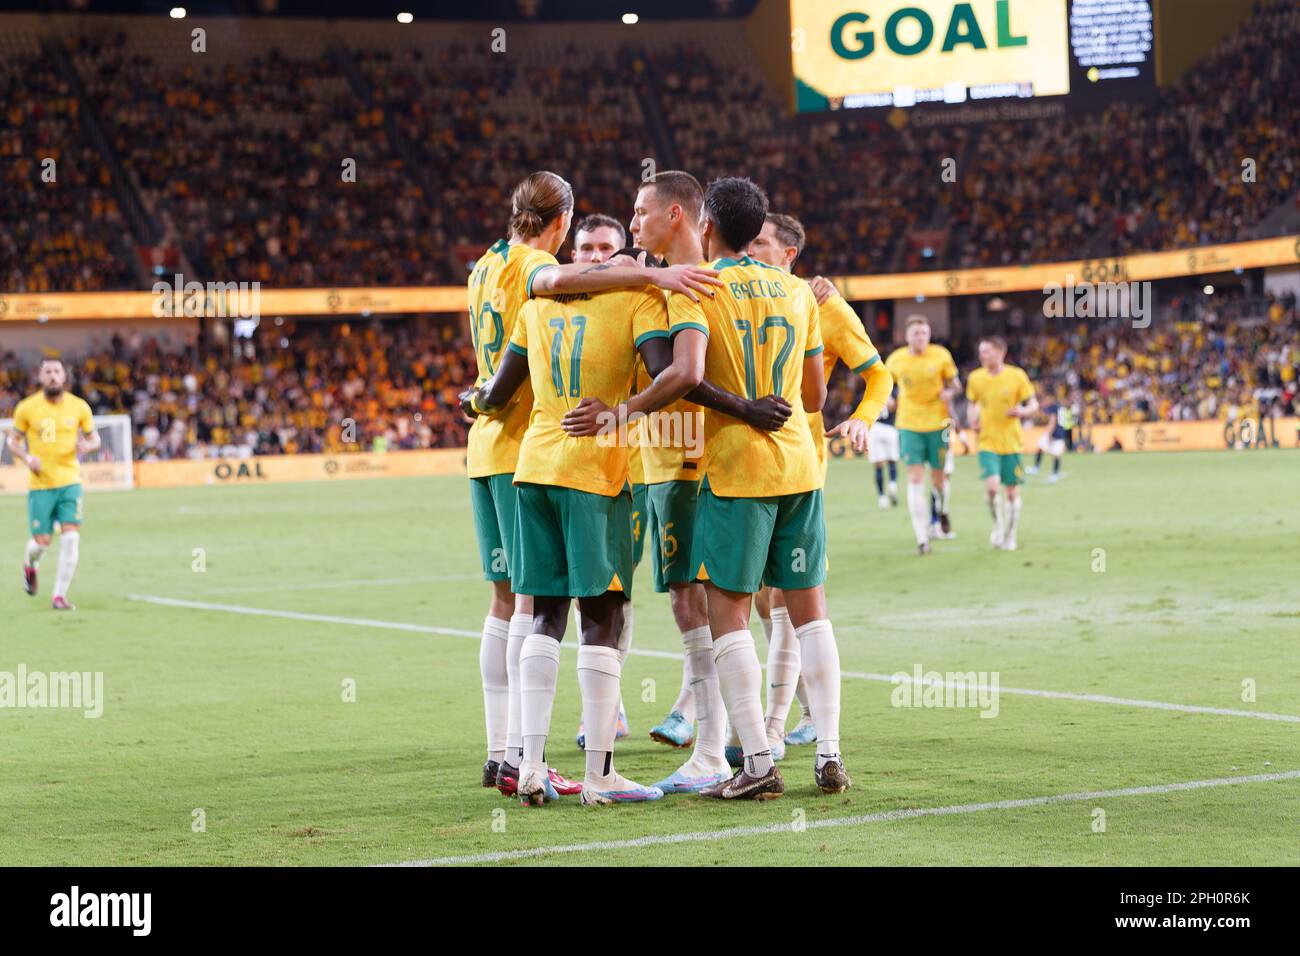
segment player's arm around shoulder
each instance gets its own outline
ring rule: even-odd
[[[558,264],[553,260],[535,268],[528,277],[527,293],[530,297],[651,286],[686,295],[697,302],[701,296],[712,297],[716,286],[721,286],[717,271],[703,266],[682,264],[663,268],[651,268],[634,263],[628,256],[617,256],[600,264],[580,263]]]

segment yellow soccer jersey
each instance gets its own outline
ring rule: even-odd
[[[41,460],[40,473],[30,475],[30,490],[52,489],[79,483],[81,479],[80,465],[75,451],[78,433],[89,434],[95,430],[91,408],[82,398],[65,392],[58,403],[49,402],[42,390],[24,399],[17,405],[14,415],[14,430],[26,437],[28,452]]]
[[[682,398],[659,410],[659,421],[672,424],[653,432],[642,423],[638,427],[639,440],[643,441],[638,456],[642,463],[644,484],[655,484],[678,480],[699,480],[701,460],[699,455],[691,452],[692,447],[698,448],[703,434],[703,408]],[[636,391],[643,390],[650,385],[651,380],[642,363],[638,363]],[[684,430],[688,428],[694,429],[688,435]],[[682,432],[677,431],[679,421]],[[694,443],[688,442],[693,437]]]
[[[640,424],[636,423],[628,427],[633,436],[632,445],[629,450],[629,480],[634,485],[645,485],[645,475],[641,449],[637,443],[639,439]]]
[[[818,308],[819,322],[824,344],[824,375],[828,384],[837,361],[843,361],[856,376],[881,359],[854,310],[841,296],[834,295]],[[819,464],[824,480],[828,463],[823,413],[819,411],[808,415],[810,430],[817,450]]]
[[[711,489],[717,496],[754,498],[801,493],[822,487],[821,471],[801,397],[803,363],[806,357],[822,354],[823,344],[815,298],[804,280],[744,256],[738,259],[724,258],[711,263],[723,284],[715,296],[699,304],[678,293],[670,298],[669,308],[674,327],[703,325],[709,337],[704,377],[720,388],[755,400],[776,393],[787,400],[794,410],[783,428],[771,433],[710,410],[705,411],[705,472]]]
[[[629,450],[627,436],[614,432],[588,437],[571,437],[562,428],[562,418],[585,397],[597,398],[612,408],[630,397],[639,345],[649,337],[669,335],[667,309],[662,294],[653,289],[624,289],[592,294],[584,293],[531,300],[521,309],[508,348],[527,356],[534,397],[530,420],[524,436],[514,474],[516,481],[570,488],[612,497],[624,489],[629,477]]]
[[[515,327],[519,310],[530,297],[532,279],[538,269],[558,262],[550,253],[521,244],[511,244],[499,239],[476,263],[468,283],[469,322],[477,363],[476,386],[485,383],[499,367],[502,353]],[[492,417],[480,416],[475,421],[468,435],[467,467],[470,478],[514,472],[521,442],[528,423],[533,399],[531,387],[525,382],[502,412]]]
[[[1019,367],[1006,364],[996,376],[981,367],[971,373],[966,391],[967,399],[980,405],[978,450],[1005,454],[1020,453],[1023,446],[1021,420],[1006,414],[1010,409],[1034,396],[1034,390],[1026,373]]]
[[[931,343],[920,355],[914,355],[907,346],[895,350],[885,362],[898,386],[898,406],[895,425],[900,429],[922,432],[940,431],[949,417],[946,404],[941,396],[943,388],[958,375],[952,356],[946,348]]]

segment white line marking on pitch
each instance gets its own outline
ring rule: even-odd
[[[448,575],[444,576],[428,576],[376,579],[361,579],[349,581],[335,581],[308,583],[291,585],[257,586],[236,586],[207,588],[207,593],[218,594],[259,593],[277,593],[287,591],[322,590],[349,587],[373,587],[428,583],[483,580],[481,575]]]
[[[1012,810],[1063,803],[1171,793],[1252,783],[1300,779],[1300,769],[1285,772],[1088,792],[919,809],[904,809],[805,822],[806,829],[856,826],[889,821],[965,814],[994,810]],[[399,867],[438,866],[504,862],[558,854],[615,850],[695,842],[715,842],[734,838],[794,832],[790,822],[762,826],[740,827],[721,830],[652,835],[622,840],[604,841],[418,860],[386,865]]]
[[[149,595],[128,595],[129,600],[166,606],[361,627],[367,627],[480,639],[481,632],[407,623],[220,604]],[[1004,687],[999,687],[998,693],[1078,702],[1095,703],[1187,713],[1250,718],[1300,724],[1300,716],[1295,715],[1171,703],[1092,694]],[[889,683],[897,683],[892,675],[853,671],[842,671],[843,678]],[[680,653],[633,647],[629,653],[633,655],[680,661],[684,655]],[[956,684],[951,681],[928,682],[948,687]],[[900,679],[913,683],[911,676],[900,672]]]

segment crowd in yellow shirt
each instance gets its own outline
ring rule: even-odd
[[[1276,299],[1257,307],[1258,317],[1214,321],[1207,311],[1196,312],[1188,321],[1156,323],[1146,330],[1123,324],[1101,325],[1080,323],[1071,329],[1012,343],[1012,353],[1045,395],[1065,400],[1075,387],[1082,391],[1083,423],[1229,419],[1258,416],[1262,404],[1273,414],[1296,414],[1300,372],[1300,335],[1295,306]]]

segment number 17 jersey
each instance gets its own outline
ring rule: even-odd
[[[775,432],[756,429],[737,419],[707,409],[705,415],[705,475],[716,496],[755,498],[804,493],[822,487],[821,469],[801,397],[803,361],[824,351],[814,293],[802,279],[746,257],[721,259],[709,264],[723,284],[713,297],[697,304],[682,294],[673,294],[668,305],[674,328],[687,324],[708,330],[705,378],[722,389],[756,400],[776,393],[792,405],[792,416]]]

